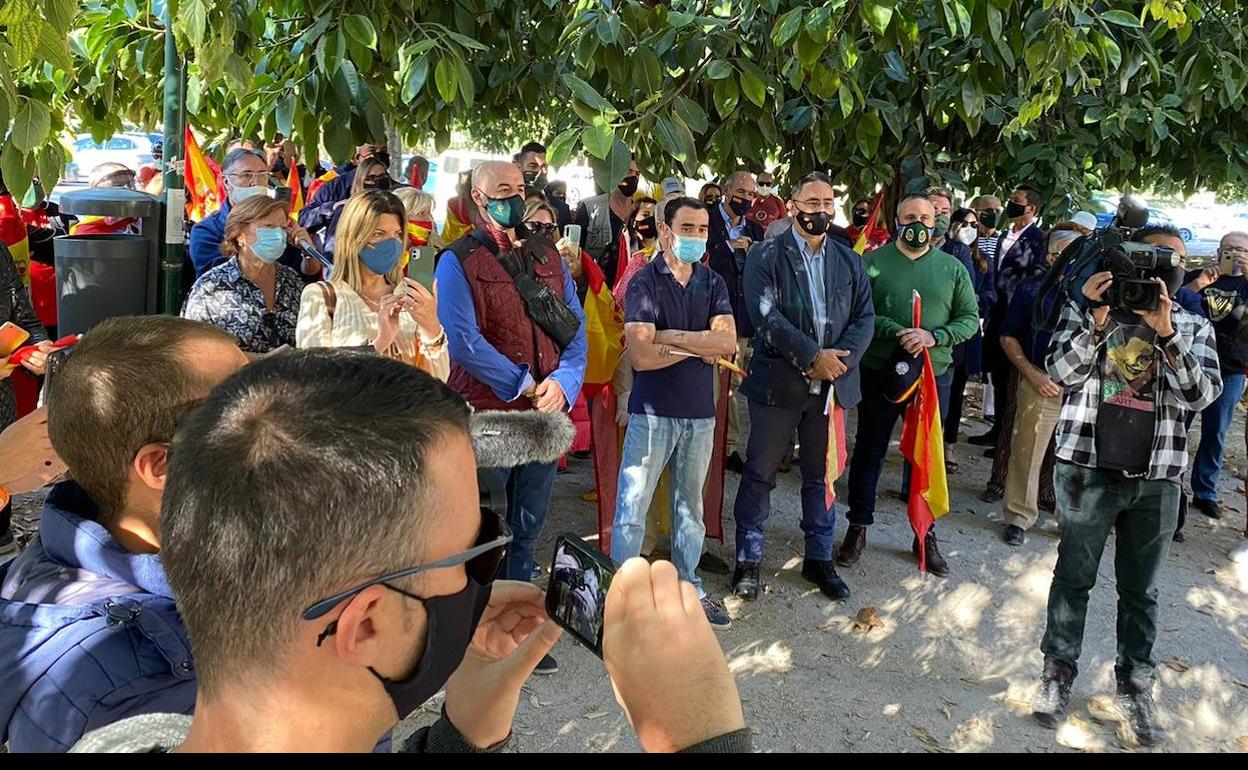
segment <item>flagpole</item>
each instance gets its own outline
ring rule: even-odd
[[[172,23],[177,11],[177,0],[166,0],[164,21],[165,62],[163,120],[163,155],[165,196],[164,249],[161,259],[159,312],[167,314],[177,314],[181,309],[183,289],[182,284],[182,272],[185,250],[185,207],[186,195],[184,177],[184,88],[185,84],[183,62],[177,52]]]

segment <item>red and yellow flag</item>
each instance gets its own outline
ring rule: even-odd
[[[860,255],[866,253],[871,243],[876,230],[879,219],[880,209],[885,195],[886,189],[882,189],[877,195],[874,202],[867,222],[862,228],[854,245],[854,250]]]
[[[926,348],[923,352],[924,367],[918,392],[905,409],[900,449],[903,456],[911,463],[912,471],[908,508],[908,516],[920,544],[919,553],[920,570],[926,571],[926,549],[922,545],[928,531],[935,521],[949,512],[950,504],[943,450],[943,432],[939,407],[939,397],[929,353]],[[920,328],[921,318],[921,297],[916,290],[913,295],[913,327]]]
[[[834,482],[843,475],[847,459],[847,452],[845,438],[845,410],[835,401],[834,386],[830,386],[824,412],[828,418],[828,438],[825,462],[825,506],[830,510],[835,501]]]
[[[309,185],[307,196],[307,202],[312,202],[320,188],[324,184],[337,178],[338,174],[335,168],[330,168],[328,171],[315,179]]]
[[[199,222],[222,207],[223,200],[220,167],[210,158],[203,153],[188,124],[185,129],[185,162],[184,175],[187,199],[186,204],[187,218],[194,222]]]
[[[583,250],[581,256],[583,274],[588,286],[584,306],[588,355],[583,390],[587,398],[591,398],[610,383],[623,352],[623,319],[621,311],[615,302],[601,269]]]
[[[10,194],[0,195],[0,241],[7,246],[24,284],[29,287],[30,283],[29,267],[30,263],[29,243],[27,229],[20,207]]]
[[[305,203],[302,186],[297,164],[292,162],[290,168],[287,180],[287,185],[291,191],[290,220],[297,222],[299,214],[304,207]]]

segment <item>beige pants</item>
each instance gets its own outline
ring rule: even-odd
[[[1040,394],[1026,378],[1020,377],[1017,388],[1017,402],[1005,488],[1004,502],[1005,522],[1026,530],[1033,526],[1038,519],[1039,477],[1048,445],[1053,436],[1060,412],[1061,397],[1048,398]]]
[[[729,421],[727,447],[729,453],[737,452],[744,460],[748,444],[750,425],[748,400],[737,393],[742,380],[736,373],[730,376],[731,389],[728,415]],[[752,338],[738,337],[736,364],[744,370],[748,371],[752,352]]]

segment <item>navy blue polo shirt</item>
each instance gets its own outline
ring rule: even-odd
[[[708,331],[712,317],[723,315],[731,316],[733,311],[726,284],[720,275],[701,263],[694,263],[692,275],[686,287],[677,282],[661,253],[633,277],[628,287],[625,305],[625,323],[651,323],[658,330]],[[698,358],[689,358],[663,369],[635,372],[629,407],[630,414],[645,414],[664,417],[688,419],[715,418],[715,407],[713,395],[714,367],[704,363]]]

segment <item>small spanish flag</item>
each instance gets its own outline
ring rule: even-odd
[[[902,455],[913,465],[908,507],[908,516],[919,542],[923,543],[927,532],[936,520],[949,512],[950,504],[943,450],[943,432],[939,407],[939,397],[928,349],[923,349],[924,366],[917,395],[907,406],[904,414],[902,436],[900,447]],[[913,294],[913,326],[919,329],[921,318],[921,297],[916,290]],[[926,548],[920,546],[919,553],[920,570],[926,571]]]
[[[299,214],[304,207],[305,203],[302,186],[297,164],[291,163],[287,181],[287,185],[291,192],[290,220],[297,222]]]
[[[311,203],[314,199],[321,186],[337,177],[339,172],[334,168],[330,168],[328,171],[315,179],[310,183],[307,193],[307,202]]]
[[[210,158],[204,155],[188,123],[185,129],[184,137],[185,145],[184,151],[185,159],[184,175],[186,194],[186,215],[191,221],[198,222],[219,209],[223,201],[220,167]]]
[[[854,245],[854,251],[861,255],[866,253],[871,242],[873,234],[877,229],[877,224],[879,221],[880,210],[884,197],[885,190],[881,190],[877,195],[874,202],[867,222],[862,228]]]

